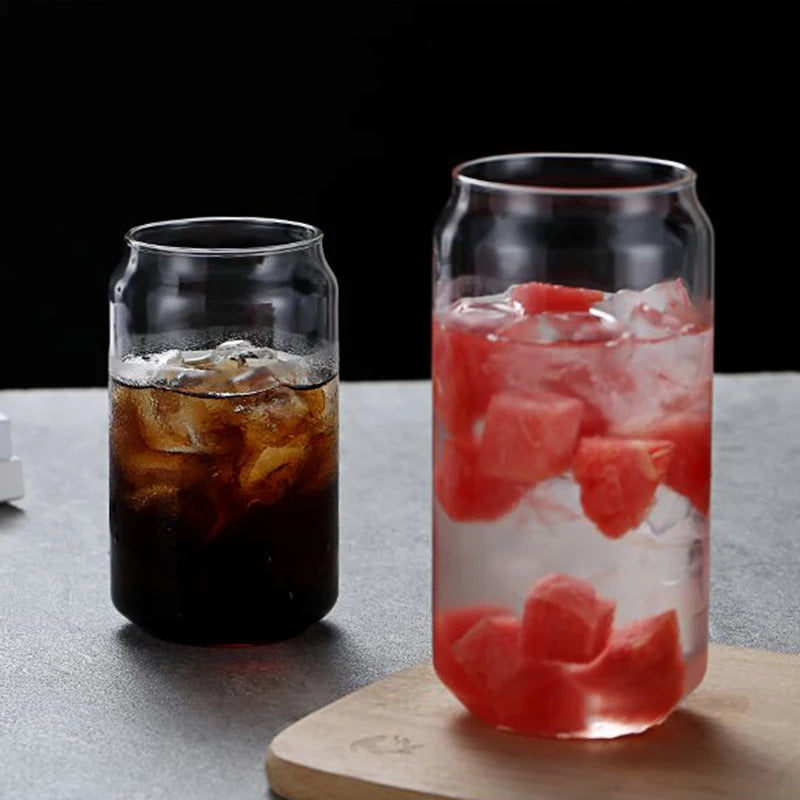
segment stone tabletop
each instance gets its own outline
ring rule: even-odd
[[[301,716],[362,685],[429,657],[430,403],[427,382],[344,384],[342,396],[341,597],[328,619],[293,641],[264,647],[223,650],[172,645],[152,639],[125,621],[111,606],[108,589],[106,403],[102,389],[0,391],[0,408],[11,417],[14,446],[25,464],[27,497],[0,511],[0,798],[64,800],[258,799],[270,797],[263,767],[265,749],[275,733]],[[711,632],[714,641],[791,652],[800,648],[800,374],[721,376],[716,381]]]

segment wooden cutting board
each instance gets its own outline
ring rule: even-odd
[[[306,717],[283,731],[270,743],[266,770],[275,793],[293,800],[626,800],[800,800],[800,657],[717,645],[711,649],[709,670],[700,688],[662,725],[641,735],[606,741],[564,741],[527,738],[493,729],[469,716],[437,680],[430,664],[417,666],[362,689]]]

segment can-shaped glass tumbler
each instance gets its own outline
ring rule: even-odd
[[[697,197],[695,172],[682,164],[656,159],[598,154],[535,153],[478,159],[454,169],[452,194],[435,229],[433,337],[434,473],[434,663],[440,679],[469,710],[489,724],[523,734],[554,737],[609,738],[642,731],[663,721],[703,677],[707,657],[709,524],[713,355],[712,293],[713,233]]]
[[[321,231],[306,224],[262,218],[198,218],[143,225],[128,232],[126,257],[111,280],[110,395],[110,508],[112,601],[122,614],[155,636],[175,641],[211,645],[251,644],[290,637],[324,616],[336,601],[338,589],[338,403],[337,286],[323,255]]]

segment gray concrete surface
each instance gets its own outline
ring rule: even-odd
[[[12,418],[15,449],[25,462],[28,495],[16,505],[0,508],[0,798],[63,800],[255,799],[270,797],[263,768],[264,752],[273,734],[293,721],[355,688],[429,657],[429,386],[421,383],[346,384],[342,391],[341,598],[327,620],[292,642],[256,648],[217,651],[157,642],[126,622],[111,606],[108,589],[106,501],[106,402],[103,390],[0,391],[0,407]],[[716,385],[711,634],[715,641],[792,652],[800,652],[800,374],[721,376]]]

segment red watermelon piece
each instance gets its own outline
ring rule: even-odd
[[[686,668],[681,653],[678,619],[675,610],[666,612],[628,625],[612,632],[607,648],[595,661],[583,667],[576,668],[574,674],[576,680],[581,686],[595,694],[599,705],[596,713],[624,722],[655,722],[667,715],[682,698]]]
[[[510,511],[522,497],[524,486],[483,474],[479,466],[480,449],[472,440],[451,438],[444,442],[434,470],[434,482],[435,494],[448,516],[455,521],[491,521]]]
[[[635,430],[636,435],[670,441],[674,446],[674,452],[664,482],[675,491],[686,496],[700,513],[708,515],[710,501],[711,471],[711,414],[696,412],[686,412],[668,416]]]
[[[480,446],[480,465],[483,472],[494,477],[530,485],[563,472],[569,468],[581,423],[583,404],[577,399],[544,392],[498,392],[490,399]]]
[[[485,616],[454,644],[451,651],[453,658],[472,682],[489,696],[500,690],[513,675],[517,667],[520,632],[520,620],[512,615],[495,616]]]
[[[477,714],[489,722],[494,713],[492,704],[455,659],[452,653],[453,645],[484,618],[508,616],[512,613],[509,609],[494,605],[477,605],[438,612],[434,617],[433,634],[433,659],[435,669],[440,679],[458,699]]]
[[[584,512],[607,537],[617,539],[640,524],[647,514],[658,485],[665,477],[675,447],[670,441],[613,438],[605,437],[586,437],[581,439],[573,462],[573,473],[581,488],[581,502]]]
[[[596,290],[538,282],[529,282],[511,287],[511,296],[513,300],[520,303],[528,314],[533,314],[541,312],[587,312],[593,304],[604,299],[604,292]]]
[[[494,723],[517,733],[534,736],[554,736],[580,733],[586,726],[585,692],[572,678],[565,666],[557,662],[547,661],[533,661],[523,663],[514,675],[495,696]]]
[[[597,596],[594,589],[589,583],[566,575],[554,573],[544,577],[535,584],[526,601],[521,625],[520,650],[525,659],[543,659],[574,663],[585,663],[593,660],[606,646],[611,630],[615,607],[615,602]]]
[[[608,422],[604,414],[599,405],[584,398],[580,398],[583,405],[583,410],[579,432],[579,437],[603,435],[608,431]],[[568,396],[569,388],[563,385],[561,381],[557,380],[547,381],[547,388],[552,390],[557,393],[563,392],[562,396]]]
[[[483,334],[445,326],[435,320],[433,326],[432,351],[432,379],[434,412],[438,420],[443,423],[450,433],[457,436],[468,436],[472,434],[475,423],[484,413],[488,404],[491,390],[481,378],[479,371],[487,349],[490,345]]]
[[[535,660],[528,662],[520,659],[520,620],[512,615],[483,616],[451,648],[452,657],[468,680],[469,692],[460,696],[467,707],[486,721],[524,734],[549,736],[580,731],[585,727],[584,694],[559,663]]]

